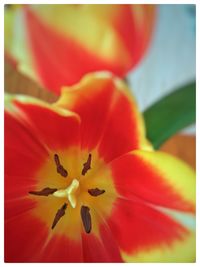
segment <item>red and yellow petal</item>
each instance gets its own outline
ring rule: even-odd
[[[111,166],[116,188],[120,195],[122,195],[129,199],[134,199],[138,198],[146,202],[172,209],[177,209],[181,211],[194,212],[195,208],[195,175],[193,170],[186,164],[176,158],[162,152],[138,151],[133,151],[111,162]]]
[[[6,103],[5,118],[5,195],[6,201],[15,201],[19,199],[27,198],[27,192],[34,188],[40,181],[40,183],[45,179],[49,179],[51,182],[50,175],[58,175],[56,172],[56,168],[53,158],[51,166],[53,172],[48,174],[48,170],[41,172],[41,168],[53,157],[52,154],[65,149],[67,151],[73,148],[73,153],[78,156],[79,148],[79,118],[76,114],[56,108],[30,97],[20,96],[5,96]]]
[[[133,262],[191,262],[195,261],[195,230],[182,224],[181,220],[176,219],[168,215],[167,213],[160,211],[145,204],[137,202],[133,202],[121,199],[116,204],[112,216],[108,221],[109,226],[119,245],[121,250],[121,254],[124,261]],[[194,220],[194,218],[188,215],[189,220]],[[173,257],[169,257],[172,253]]]
[[[65,111],[58,107],[54,107],[32,98],[23,96],[6,96],[5,127],[5,238],[5,262],[81,262],[85,261],[94,262],[117,262],[121,261],[120,251],[118,246],[110,232],[105,226],[101,225],[102,238],[96,235],[95,218],[93,221],[93,233],[89,236],[83,235],[81,241],[81,234],[82,230],[80,214],[80,208],[77,208],[78,225],[68,218],[71,214],[67,209],[67,217],[59,223],[59,227],[52,234],[51,225],[57,209],[63,204],[63,199],[43,198],[37,199],[28,194],[29,191],[43,188],[47,186],[59,188],[66,185],[67,181],[61,177],[56,172],[56,167],[53,161],[45,160],[50,157],[54,149],[61,149],[61,140],[63,144],[63,152],[58,154],[66,160],[67,170],[71,170],[72,160],[78,161],[77,154],[73,151],[73,160],[67,155],[68,148],[76,143],[78,150],[80,144],[76,142],[79,132],[77,128],[77,135],[70,126],[72,117],[79,127],[79,121],[78,116],[71,112]],[[71,131],[67,141],[61,138],[63,129],[67,138],[67,131]],[[76,171],[80,177],[83,160],[75,171]],[[95,243],[96,248],[95,253],[90,254]],[[54,132],[54,127],[58,125],[58,132]],[[73,236],[78,234],[79,238],[74,239]],[[69,171],[69,176],[73,175],[73,172]],[[64,234],[71,231],[75,233]],[[72,223],[65,222],[66,219]],[[74,177],[79,177],[74,174]]]
[[[92,233],[89,235],[83,233],[79,240],[71,240],[61,235],[53,235],[49,230],[46,225],[42,223],[28,212],[25,214],[21,214],[6,222],[5,227],[5,262],[55,262],[59,263],[82,262],[122,262],[122,260],[119,248],[109,229],[103,224],[101,228],[102,238],[98,238]],[[16,231],[12,231],[15,227]]]
[[[74,84],[80,80],[82,76],[91,71],[108,70],[122,77],[133,67],[137,64],[142,57],[149,43],[153,28],[155,19],[155,7],[150,5],[31,5],[24,6],[22,10],[7,11],[5,20],[6,30],[6,40],[5,47],[7,51],[16,57],[19,63],[19,68],[51,90],[59,94],[61,86]],[[17,30],[17,35],[13,34],[13,24],[18,25]]]
[[[5,261],[8,262],[74,262],[82,262],[84,261],[81,241],[77,242],[68,239],[63,236],[56,235],[52,236],[48,227],[34,216],[32,214],[30,210],[28,212],[20,214],[6,221],[5,226]]]
[[[112,101],[115,94],[116,89],[112,79],[108,78],[99,77],[94,74],[85,76],[78,84],[71,87],[65,87],[63,88],[61,97],[55,105],[59,107],[65,108],[71,110],[79,115],[81,119],[81,147],[90,150],[95,147],[96,147],[100,140],[109,116]]]
[[[120,80],[116,78],[113,78],[114,83],[116,89],[113,98],[112,104],[106,126],[103,134],[98,146],[98,150],[100,155],[106,163],[132,150],[138,149],[147,150],[151,150],[153,149],[151,145],[148,141],[145,136],[145,127],[142,115],[139,111],[136,103],[129,91],[128,87]]]
[[[155,6],[151,5],[67,5],[63,6],[59,5],[32,5],[29,9],[35,16],[37,20],[42,22],[55,33],[56,32],[63,36],[66,40],[69,39],[73,40],[91,54],[96,54],[96,47],[98,47],[98,55],[104,62],[121,68],[120,72],[124,72],[124,70],[129,68],[136,64],[141,57],[148,43],[154,23],[155,17]],[[83,31],[83,29],[87,29],[89,27],[91,31]],[[139,47],[139,42],[141,46]]]
[[[195,176],[194,171],[184,163],[162,152],[134,151],[116,159],[110,165],[112,171],[115,187],[119,194],[119,198],[116,202],[111,216],[108,220],[109,226],[120,245],[123,259],[133,262],[191,262],[195,260]],[[171,253],[174,256],[170,257]]]
[[[7,106],[7,110],[12,112],[12,115],[16,117],[32,134],[38,142],[42,143],[45,148],[49,151],[51,151],[54,149],[66,149],[72,146],[79,146],[80,128],[80,119],[78,115],[72,112],[63,109],[58,107],[54,107],[51,105],[31,97],[21,96],[10,97],[6,100]]]
[[[47,226],[35,217],[33,215],[32,211],[37,208],[38,203],[32,198],[30,198],[28,192],[33,189],[38,184],[42,177],[38,175],[38,172],[46,161],[51,150],[70,147],[76,144],[78,149],[79,141],[79,119],[77,115],[58,109],[53,108],[49,105],[30,97],[20,96],[5,96],[5,97],[6,102],[5,119],[5,240],[6,244],[5,249],[6,261],[35,261],[32,258],[34,254],[33,251],[39,251],[44,241],[44,237],[47,236]],[[56,174],[56,167],[54,166],[54,171]],[[31,237],[35,240],[30,240]]]
[[[125,84],[115,77],[108,73],[99,72],[86,75],[79,84],[77,84],[72,87],[64,87],[60,98],[55,105],[71,110],[79,115],[81,119],[81,147],[90,151],[96,147],[101,157],[107,162],[125,153],[134,149],[152,149],[152,148],[145,138],[145,129],[142,117],[132,96],[127,92],[128,90]]]
[[[34,65],[32,54],[28,41],[27,30],[24,19],[24,11],[22,5],[13,5],[5,9],[4,16],[4,31],[5,35],[4,42],[5,53],[6,59],[21,71],[27,75],[32,79],[42,84],[41,78],[40,78]]]

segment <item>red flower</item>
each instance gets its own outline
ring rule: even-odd
[[[30,5],[20,9],[10,10],[5,11],[5,48],[10,53],[19,61],[19,68],[41,83],[48,88],[60,95],[60,87],[64,85],[70,85],[79,81],[83,75],[91,71],[104,70],[108,70],[122,77],[137,64],[144,54],[149,43],[153,28],[155,17],[155,7],[151,5]]]
[[[134,101],[128,93],[123,83],[110,75],[96,74],[89,74],[78,84],[70,88],[64,88],[61,97],[57,103],[51,105],[30,97],[20,96],[6,96],[5,127],[5,262],[119,262],[123,261],[140,262],[190,262],[195,260],[195,179],[194,173],[186,164],[171,156],[161,152],[155,152],[145,138],[145,131],[143,121]]]

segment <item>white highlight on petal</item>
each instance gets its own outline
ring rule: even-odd
[[[98,71],[96,72],[95,72],[91,75],[95,75],[96,78],[105,79],[109,79],[113,78],[113,74],[111,72],[107,71]]]
[[[190,230],[195,231],[196,227],[196,219],[194,214],[187,212],[180,211],[167,208],[163,207],[158,207],[158,206],[155,208],[169,216],[179,223],[185,227]]]

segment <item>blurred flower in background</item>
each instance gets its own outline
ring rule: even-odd
[[[16,60],[19,69],[33,78],[41,84],[58,94],[62,85],[70,85],[79,81],[83,75],[91,71],[104,70],[108,70],[119,76],[124,77],[130,70],[136,66],[143,56],[149,44],[153,30],[155,20],[156,6],[148,5],[23,5],[8,7],[5,13],[5,44],[6,54],[11,56]]]

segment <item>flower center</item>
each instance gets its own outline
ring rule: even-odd
[[[41,170],[36,174],[39,178],[36,190],[34,191],[29,191],[29,196],[35,199],[38,203],[37,207],[34,210],[34,214],[44,221],[47,224],[52,223],[50,228],[58,233],[66,235],[73,239],[77,239],[83,229],[88,235],[91,231],[98,235],[99,224],[102,222],[102,218],[109,216],[113,203],[116,197],[116,192],[112,180],[110,171],[102,160],[101,161],[95,151],[86,155],[86,152],[76,153],[76,150],[71,149],[70,151],[55,153],[49,156],[42,166]],[[40,196],[40,198],[35,198],[36,196]]]
[[[79,187],[79,181],[77,179],[73,179],[73,180],[69,186],[65,189],[61,189],[54,192],[53,195],[53,196],[61,198],[67,198],[73,209],[74,208],[75,208],[77,203],[77,199],[76,194]]]

